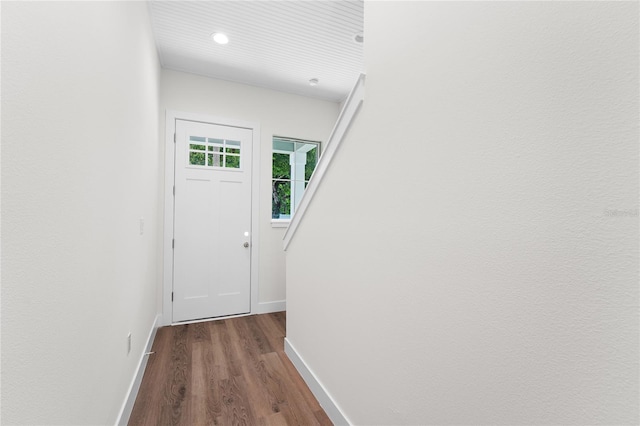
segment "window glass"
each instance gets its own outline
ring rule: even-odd
[[[320,142],[274,137],[273,141],[272,166],[272,219],[290,219],[301,200],[305,189],[318,162],[320,150]]]
[[[237,141],[202,137],[203,136],[190,136],[189,151],[188,161],[190,166],[213,167],[239,169],[241,166],[241,142]]]
[[[189,156],[189,160],[191,165],[199,165],[204,166],[205,164],[205,154],[201,152],[195,152],[191,151]]]
[[[306,153],[305,176],[305,180],[308,181],[311,177],[312,174],[315,169],[318,157],[318,147],[314,147]]]
[[[228,168],[239,168],[240,166],[240,156],[226,155],[225,158],[225,167]]]

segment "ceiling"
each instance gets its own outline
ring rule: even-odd
[[[363,43],[357,43],[353,37],[363,33],[363,0],[326,0],[182,1],[150,0],[149,5],[154,35],[161,63],[164,68],[187,72],[337,102],[345,99],[363,68]],[[221,46],[211,40],[213,32],[223,32],[229,37],[229,43]],[[318,79],[318,85],[310,86],[309,79]]]

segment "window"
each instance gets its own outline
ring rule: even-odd
[[[289,220],[292,216],[302,197],[304,191],[319,159],[320,142],[308,141],[278,137],[273,137],[272,167],[272,219],[276,220],[281,219]]]
[[[240,142],[231,140],[208,138],[197,136],[190,136],[189,145],[189,155],[188,160],[190,166],[218,167],[227,168],[240,168]]]

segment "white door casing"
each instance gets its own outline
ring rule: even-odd
[[[259,136],[259,128],[255,124],[167,111],[167,168],[165,178],[165,212],[163,318],[165,324],[223,316],[249,314],[257,305],[257,254],[258,250],[257,191]],[[207,156],[205,164],[189,164],[190,153],[204,148],[199,157]],[[224,167],[227,160],[236,160],[235,167]]]

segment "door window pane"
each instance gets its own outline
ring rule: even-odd
[[[208,138],[201,136],[190,136],[189,151],[188,161],[190,166],[239,169],[241,166],[241,142],[239,141],[212,138]]]
[[[223,161],[223,157],[221,155],[215,154],[209,154],[207,155],[208,159],[207,165],[209,166],[216,167],[221,167]]]
[[[190,152],[189,159],[189,164],[194,165],[199,165],[204,166],[205,164],[205,154],[202,152]]]
[[[240,166],[240,156],[226,155],[225,167],[228,168],[239,168]]]

